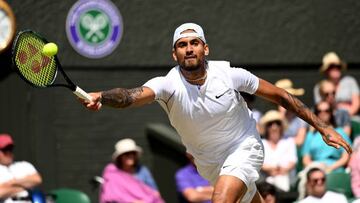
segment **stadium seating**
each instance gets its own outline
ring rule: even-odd
[[[91,203],[91,202],[88,196],[83,192],[78,190],[66,188],[59,188],[61,189],[57,189],[50,192],[50,193],[53,197],[54,195],[55,203]]]
[[[351,187],[351,178],[349,173],[345,172],[335,172],[327,174],[327,178],[326,183],[327,189],[333,191],[341,193],[345,195],[348,199],[352,199],[353,197],[353,195]]]

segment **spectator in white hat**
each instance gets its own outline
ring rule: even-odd
[[[295,112],[300,117],[311,124],[322,133],[325,142],[334,147],[344,147],[350,154],[351,148],[335,130],[323,123],[299,100],[284,90],[275,86],[244,69],[231,67],[230,62],[224,61],[212,61],[206,59],[210,52],[203,30],[199,25],[192,23],[184,23],[175,29],[172,45],[172,58],[179,64],[172,68],[166,76],[152,78],[140,87],[130,89],[124,88],[116,88],[110,90],[90,93],[92,101],[78,99],[85,107],[91,110],[100,110],[102,105],[106,105],[117,108],[141,106],[157,101],[163,108],[168,115],[170,122],[179,134],[187,151],[194,156],[196,166],[200,174],[214,185],[214,191],[212,199],[213,203],[236,202],[248,202],[259,203],[263,201],[256,188],[255,182],[259,177],[259,173],[264,159],[263,146],[256,126],[256,122],[249,112],[245,100],[241,97],[240,92],[245,92],[259,96]]]
[[[115,145],[115,150],[112,156],[112,163],[108,164],[105,168],[102,176],[104,181],[101,186],[100,199],[100,203],[115,202],[141,202],[162,203],[163,201],[161,198],[156,184],[149,169],[145,166],[139,163],[139,158],[142,152],[141,147],[137,146],[134,140],[128,138],[118,141]]]
[[[262,140],[264,145],[265,155],[264,163],[262,167],[262,171],[266,173],[266,182],[272,184],[283,191],[287,192],[290,188],[291,183],[295,181],[295,168],[297,161],[297,155],[295,142],[293,137],[283,138],[283,134],[287,127],[286,121],[279,111],[273,110],[269,110],[260,120],[260,124],[264,130],[264,139]]]
[[[340,57],[334,52],[330,52],[325,54],[322,61],[322,65],[320,68],[320,72],[330,81],[335,85],[336,90],[335,101],[336,99],[337,108],[347,110],[352,117],[357,114],[359,110],[360,104],[360,93],[358,84],[355,78],[348,75],[344,75],[345,70],[346,72],[347,67],[346,63],[340,59]],[[314,88],[314,95],[315,103],[321,102],[321,98],[319,90],[319,83]]]

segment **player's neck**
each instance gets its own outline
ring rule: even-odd
[[[182,68],[180,68],[180,71],[183,76],[188,83],[195,85],[202,85],[205,83],[207,76],[207,71],[205,66],[203,66],[196,70],[193,70],[189,71]]]

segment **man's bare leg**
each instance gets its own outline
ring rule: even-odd
[[[214,203],[240,203],[247,191],[247,187],[243,181],[233,176],[225,175],[221,175],[215,185],[212,201]],[[251,203],[264,203],[263,199],[262,198],[258,192],[256,192],[255,195],[252,200]]]
[[[247,191],[247,187],[244,182],[237,178],[233,176],[226,175],[222,175],[221,177],[220,175],[215,185],[212,200],[213,203],[235,203],[242,199],[246,192]]]

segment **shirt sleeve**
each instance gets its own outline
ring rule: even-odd
[[[244,69],[240,68],[230,68],[230,74],[229,74],[232,80],[234,88],[240,91],[246,92],[250,94],[254,94],[258,88],[259,84],[259,78],[250,72]]]
[[[16,177],[21,178],[25,177],[29,175],[32,175],[37,173],[37,171],[34,166],[30,163],[26,161],[19,161],[21,162],[16,162],[16,164],[13,168],[13,172],[14,172]]]
[[[152,79],[151,79],[144,84],[143,86],[147,87],[153,90],[155,94],[155,100],[161,100],[166,101],[170,98],[174,91],[173,90],[173,83],[166,77],[156,77]]]

